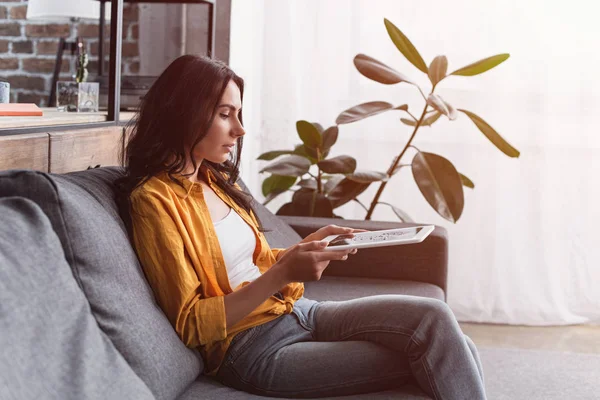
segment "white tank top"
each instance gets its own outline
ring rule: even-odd
[[[225,263],[227,272],[231,288],[234,289],[243,282],[248,281],[252,281],[261,276],[260,270],[253,262],[253,255],[256,245],[256,238],[252,230],[244,220],[231,208],[228,215],[221,220],[214,223],[215,228]]]

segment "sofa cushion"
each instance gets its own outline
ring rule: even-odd
[[[61,244],[45,214],[33,201],[19,197],[0,198],[0,214],[2,218],[0,231],[0,399],[76,399],[109,398],[154,399],[151,391],[134,372],[104,333],[100,330],[84,295],[73,278],[72,272],[65,258]]]
[[[185,389],[200,373],[202,366],[201,358],[196,351],[186,348],[155,301],[152,290],[147,283],[134,251],[129,242],[125,227],[118,214],[115,198],[111,184],[121,174],[117,168],[102,168],[63,175],[52,175],[30,171],[12,171],[0,173],[0,196],[18,195],[29,198],[38,204],[49,218],[61,242],[67,259],[80,286],[87,297],[94,315],[101,329],[105,332],[133,369],[159,399],[173,399]]]
[[[318,281],[306,282],[304,296],[310,299],[321,301],[331,300],[336,301],[348,300],[363,297],[385,294],[396,294],[426,297],[437,299],[444,301],[444,291],[438,286],[430,283],[388,279],[362,278],[352,277],[324,276]]]

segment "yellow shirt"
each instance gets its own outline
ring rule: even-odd
[[[185,345],[199,350],[205,362],[206,375],[215,375],[234,336],[238,333],[254,326],[259,325],[291,312],[295,301],[303,295],[304,287],[302,283],[291,283],[280,290],[285,300],[272,296],[239,322],[227,329],[224,296],[248,284],[244,282],[236,288],[230,288],[226,268],[212,220],[204,200],[202,186],[176,174],[184,188],[171,180],[165,172],[152,178],[132,193],[131,198],[132,208],[131,212],[134,245],[148,281],[153,290],[158,303]],[[275,263],[277,253],[283,249],[270,249],[264,235],[258,231],[256,218],[242,209],[214,183],[214,177],[210,171],[201,167],[201,172],[211,189],[250,226],[256,237],[256,246],[252,260],[263,274]]]

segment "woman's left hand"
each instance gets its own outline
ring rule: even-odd
[[[343,227],[335,225],[328,225],[323,227],[311,234],[304,238],[300,243],[304,243],[312,241],[319,241],[329,236],[334,235],[347,234],[351,234],[359,232],[364,232],[367,230],[361,229],[355,229],[347,227]]]
[[[313,241],[319,241],[327,237],[332,235],[349,234],[353,235],[355,233],[361,232],[365,232],[368,230],[360,229],[356,229],[347,227],[343,227],[335,225],[328,225],[321,228],[305,237],[300,243],[305,243]],[[278,254],[277,260],[286,253],[287,249]],[[355,249],[349,254],[354,254],[358,251]]]

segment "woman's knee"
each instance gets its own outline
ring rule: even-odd
[[[448,304],[443,301],[436,299],[426,298],[423,305],[425,309],[424,315],[429,315],[437,319],[455,320],[454,314]]]

